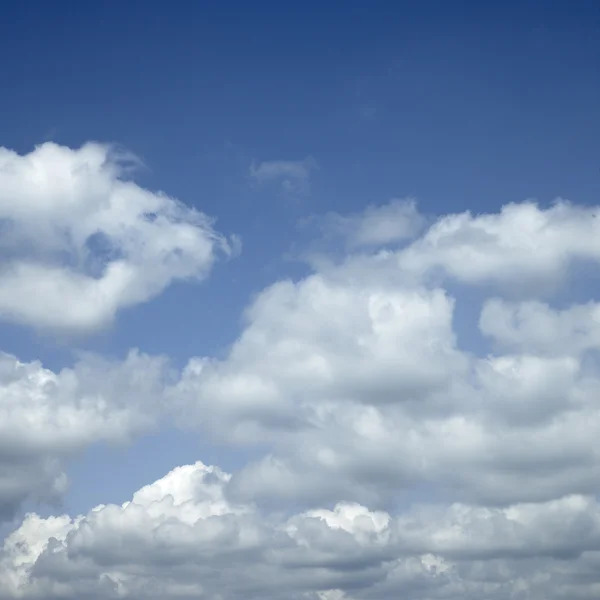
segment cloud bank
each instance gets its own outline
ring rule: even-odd
[[[419,506],[396,516],[353,503],[338,503],[330,509],[310,510],[288,516],[260,514],[252,505],[234,505],[225,498],[230,475],[200,462],[177,468],[162,479],[136,492],[124,505],[99,505],[87,514],[72,518],[66,515],[44,519],[29,513],[19,528],[6,538],[0,554],[0,598],[185,598],[282,598],[322,600],[399,597],[415,600],[422,598],[594,598],[598,587],[593,581],[600,563],[600,507],[593,497],[576,495],[538,504],[520,503],[505,509],[460,504]]]
[[[258,294],[245,310],[243,330],[225,357],[193,356],[179,374],[164,359],[133,352],[121,363],[86,356],[71,369],[55,372],[4,354],[0,361],[0,515],[9,520],[27,500],[59,496],[65,489],[64,463],[89,443],[127,439],[167,416],[201,436],[264,454],[231,473],[199,461],[175,469],[119,505],[100,505],[84,515],[26,515],[3,541],[0,552],[0,598],[67,600],[79,598],[178,599],[371,600],[401,597],[410,600],[590,600],[600,595],[600,443],[599,309],[592,294],[582,303],[570,296],[571,283],[600,261],[600,228],[595,209],[560,201],[545,209],[533,202],[508,204],[495,214],[448,214],[427,222],[414,204],[396,201],[358,214],[328,216],[347,243],[344,255],[312,257],[312,272],[299,280],[278,280]],[[179,218],[146,218],[150,193],[133,186],[143,208],[134,201],[128,234],[105,225],[127,258],[106,259],[109,264],[127,261],[143,280],[152,275],[156,294],[173,279],[196,277],[211,265],[213,252],[226,243],[197,214],[179,206]],[[39,210],[50,205],[48,221],[10,209],[14,232],[4,248],[15,265],[49,255],[70,278],[79,270],[59,254],[66,226],[80,252],[90,233],[116,216],[113,192],[96,195],[69,186],[76,176],[64,175],[69,185],[36,200]],[[68,199],[94,225],[84,226],[56,208]],[[42,324],[29,306],[28,324],[67,327],[49,310]],[[94,310],[95,320],[74,318],[69,326],[106,322]],[[110,188],[131,190],[128,181],[110,178]],[[113,314],[130,297],[150,299],[116,293]],[[108,277],[108,266],[99,276],[85,275],[90,286]],[[72,151],[51,146],[43,151],[69,155]],[[160,240],[160,251],[139,241]],[[60,297],[78,300],[67,286]],[[41,161],[35,151],[26,161]],[[11,287],[16,299],[23,288]]]

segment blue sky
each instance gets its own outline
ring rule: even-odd
[[[229,347],[255,322],[266,332],[297,330],[284,319],[266,327],[267,314],[280,315],[271,298],[244,321],[244,311],[268,286],[288,278],[301,283],[314,270],[324,277],[347,277],[346,271],[325,272],[304,258],[320,253],[333,223],[367,224],[367,206],[383,207],[395,199],[415,198],[425,223],[461,212],[500,214],[502,206],[534,199],[557,227],[584,217],[545,211],[556,198],[568,199],[583,212],[596,205],[600,186],[600,5],[592,1],[499,3],[456,2],[197,3],[130,2],[122,3],[7,3],[0,7],[0,145],[24,156],[48,141],[73,150],[90,141],[118,145],[140,158],[133,178],[140,187],[164,193],[216,219],[213,229],[232,241],[231,256],[216,261],[203,281],[194,284],[176,275],[156,294],[116,311],[116,319],[92,331],[42,329],[24,319],[3,318],[0,324],[1,350],[26,362],[39,360],[53,372],[71,366],[82,351],[123,362],[130,347],[152,356],[166,355],[175,371],[183,369],[192,356],[222,361],[221,388],[239,367]],[[70,515],[84,514],[99,503],[120,503],[173,468],[199,460],[238,473],[269,450],[295,460],[285,442],[265,436],[265,445],[232,442],[219,428],[230,416],[207,417],[206,401],[201,427],[179,427],[170,413],[150,432],[135,433],[129,446],[113,448],[104,438],[83,446],[63,463],[70,482],[57,507]],[[477,278],[448,263],[441,266],[452,274],[444,289],[457,298],[453,330],[464,352],[483,356],[496,348],[485,336],[495,336],[508,347],[533,347],[481,326],[477,315],[488,296],[532,300],[521,286],[528,277],[538,285],[534,270],[504,280],[504,263],[497,263],[483,276],[486,284],[502,278],[499,292],[473,284]],[[553,310],[592,300],[597,279],[593,235],[566,226],[558,241],[576,235],[560,256],[573,256],[594,265],[589,271],[569,263],[540,275],[539,290],[549,283]],[[56,505],[39,504],[32,493],[16,508],[17,521],[28,509],[44,516],[56,514]],[[348,230],[339,230],[336,257],[355,260]],[[403,246],[423,233],[423,228],[409,235],[383,241],[372,251]],[[397,255],[409,274],[432,258],[416,258],[416,254]],[[527,212],[502,224],[509,231],[527,231]],[[231,497],[252,494],[251,475],[232,486]],[[0,248],[3,263],[10,265],[12,248]],[[430,498],[452,497],[441,487]],[[361,499],[379,504],[377,496],[367,492]],[[413,485],[416,490],[429,490],[430,481]],[[589,493],[591,488],[573,486],[573,493]],[[180,402],[165,392],[165,404]],[[18,217],[26,229],[31,217]],[[318,596],[336,600],[350,596]],[[510,251],[500,244],[502,257]],[[376,272],[375,262],[365,272]]]

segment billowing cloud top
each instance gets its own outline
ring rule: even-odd
[[[134,434],[149,431],[163,412],[162,394],[169,375],[165,359],[146,356],[134,351],[122,362],[111,362],[90,356],[81,360],[71,369],[64,369],[57,373],[44,368],[38,362],[24,363],[9,355],[0,354],[0,522],[13,514],[23,501],[34,498],[46,500],[61,496],[66,488],[67,480],[63,470],[64,462],[94,442],[121,442],[129,440]]]
[[[64,598],[211,598],[283,598],[319,600],[395,597],[476,599],[484,589],[488,598],[564,598],[561,592],[578,587],[555,588],[566,566],[577,565],[572,577],[598,566],[600,535],[600,506],[592,497],[572,496],[540,504],[517,504],[509,509],[487,509],[463,504],[423,506],[397,517],[356,504],[340,503],[330,509],[308,511],[288,516],[259,514],[253,506],[231,505],[223,496],[230,475],[200,462],[179,468],[138,492],[124,505],[99,505],[86,515],[43,518],[29,513],[19,528],[6,537],[0,558],[1,597]]]
[[[0,552],[0,598],[71,600],[78,598],[164,598],[220,600],[373,600],[385,598],[465,600],[590,600],[600,596],[600,509],[597,498],[600,469],[600,309],[592,299],[566,301],[573,279],[600,260],[600,227],[593,209],[561,201],[545,209],[532,202],[506,205],[497,215],[444,215],[428,225],[410,200],[351,215],[330,215],[328,223],[348,240],[344,257],[312,256],[312,272],[299,280],[278,280],[258,294],[247,308],[243,330],[224,357],[192,356],[182,372],[171,371],[166,360],[133,352],[121,364],[84,356],[73,368],[57,372],[4,355],[0,361],[0,516],[7,520],[27,500],[58,496],[65,488],[64,463],[89,442],[128,438],[170,415],[182,426],[259,455],[231,473],[200,462],[180,467],[135,493],[123,505],[101,504],[86,514],[45,517],[30,512],[5,539]],[[103,224],[102,203],[93,195],[92,226],[69,225],[77,257],[98,228],[120,244],[119,257],[109,257],[99,276],[81,270],[83,263],[55,262],[68,278],[81,277],[91,286],[110,278],[110,266],[124,261],[135,270],[145,260],[170,277],[189,277],[200,236],[211,252],[224,241],[179,205],[188,220],[143,204],[128,235]],[[50,222],[11,212],[14,276],[19,265],[58,259],[65,229],[55,203]],[[137,227],[156,227],[163,253],[138,241]],[[108,177],[116,188],[149,195],[126,181]]]
[[[158,294],[174,280],[202,279],[211,268],[217,252],[230,253],[230,248],[225,238],[214,231],[211,221],[203,214],[162,193],[151,192],[124,178],[127,167],[132,165],[132,157],[109,146],[91,143],[76,150],[46,142],[24,156],[0,147],[0,255],[2,262],[0,273],[0,318],[40,328],[76,333],[100,328],[110,323],[120,309],[147,301]]]

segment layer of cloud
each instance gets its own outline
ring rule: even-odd
[[[5,541],[0,556],[0,587],[6,598],[154,598],[364,600],[388,598],[466,600],[557,600],[597,598],[600,591],[600,508],[597,499],[600,470],[600,391],[598,307],[592,302],[564,307],[564,296],[579,260],[597,266],[600,250],[595,210],[560,202],[546,209],[529,202],[505,206],[497,215],[444,215],[407,246],[396,245],[403,223],[392,223],[384,235],[372,215],[401,219],[406,215],[394,205],[339,219],[352,239],[365,225],[368,235],[342,260],[321,257],[306,278],[276,282],[258,294],[246,311],[243,331],[224,358],[193,357],[172,386],[159,377],[154,391],[128,396],[124,406],[132,408],[131,431],[138,428],[141,398],[150,397],[173,412],[181,424],[231,444],[267,446],[267,454],[230,474],[201,463],[180,468],[140,491],[124,506],[99,506],[87,515],[44,518],[31,514]],[[476,353],[463,347],[465,324],[490,342],[489,351]],[[458,309],[472,285],[487,298],[471,311],[467,325]],[[40,431],[53,428],[48,419],[41,419]],[[95,438],[109,435],[99,424]],[[560,307],[552,293],[562,294]]]
[[[259,185],[270,184],[277,184],[280,188],[281,192],[286,196],[306,195],[310,193],[310,179],[312,171],[317,168],[316,162],[310,156],[302,160],[279,160],[263,161],[259,163],[253,162],[250,167],[249,172],[251,179]]]
[[[45,368],[38,362],[24,363],[9,355],[0,354],[0,521],[11,518],[26,500],[50,501],[61,498],[68,484],[64,469],[66,461],[91,444],[101,441],[120,443],[152,427],[163,410],[162,392],[169,376],[166,359],[149,357],[134,351],[122,362],[109,362],[93,356],[86,356],[73,367],[56,373]]]
[[[213,229],[211,220],[203,214],[162,193],[154,193],[139,186],[125,177],[132,164],[131,157],[107,145],[89,143],[76,150],[52,143],[45,143],[25,156],[0,147],[0,318],[39,328],[76,333],[97,329],[110,324],[119,310],[145,302],[160,293],[173,281],[201,279],[207,275],[218,253],[228,254],[231,250],[228,241]]]
[[[330,263],[298,282],[281,281],[264,290],[246,311],[246,327],[226,359],[193,358],[171,394],[187,425],[195,421],[209,432],[235,442],[270,444],[273,452],[234,475],[231,488],[238,498],[272,502],[319,503],[333,499],[386,505],[395,498],[423,490],[430,495],[492,505],[551,500],[570,493],[593,494],[600,474],[600,453],[595,440],[600,439],[600,379],[597,366],[594,305],[574,306],[565,312],[531,301],[509,304],[495,298],[484,304],[481,315],[473,314],[473,323],[510,348],[478,357],[458,346],[455,324],[455,299],[442,287],[446,277],[473,284],[483,282],[519,286],[539,267],[539,277],[556,285],[568,275],[568,266],[578,258],[596,259],[597,241],[593,211],[561,202],[546,210],[527,203],[507,206],[499,215],[443,217],[409,247],[354,255],[338,264]],[[516,327],[508,323],[510,310],[529,315]],[[434,267],[444,269],[440,276],[430,277]],[[555,323],[554,330],[539,324]]]
[[[421,506],[396,515],[347,502],[290,515],[259,512],[254,505],[234,505],[225,497],[231,476],[218,468],[199,463],[175,469],[162,479],[138,491],[123,505],[99,505],[87,514],[73,518],[66,515],[44,519],[30,513],[19,528],[7,537],[0,552],[0,598],[43,598],[47,599],[102,598],[260,599],[356,600],[395,597],[417,600],[424,598],[472,599],[537,598],[593,598],[600,582],[600,535],[600,507],[593,497],[573,495],[542,504],[517,504],[504,509],[490,509],[462,504]]]

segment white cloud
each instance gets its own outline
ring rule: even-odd
[[[267,454],[231,474],[199,463],[178,469],[135,494],[129,504],[100,506],[87,515],[44,520],[31,514],[5,542],[0,559],[0,598],[175,598],[306,600],[372,600],[384,598],[467,600],[558,600],[596,598],[600,592],[600,512],[597,497],[600,472],[600,381],[596,303],[556,307],[551,291],[564,292],[576,260],[597,261],[600,256],[594,210],[561,203],[545,211],[530,203],[507,206],[497,215],[442,217],[409,246],[382,250],[404,225],[390,224],[393,235],[382,234],[373,209],[348,218],[350,237],[366,226],[362,242],[343,260],[316,260],[313,273],[297,281],[278,281],[261,292],[246,310],[244,329],[224,358],[195,357],[164,394],[161,375],[150,393],[117,395],[123,380],[98,389],[97,367],[75,371],[82,387],[57,394],[35,382],[23,415],[36,414],[37,399],[45,406],[61,398],[79,415],[61,424],[81,419],[96,440],[109,435],[112,399],[104,412],[78,398],[125,398],[115,411],[131,409],[129,431],[138,430],[142,398],[174,411],[182,424],[229,442],[267,448]],[[469,285],[493,284],[493,294],[470,318],[495,345],[480,356],[462,348],[456,312]],[[50,438],[46,453],[63,460],[58,435],[52,438],[56,411],[47,411],[27,440],[20,456],[38,439]],[[444,287],[449,278],[460,282],[453,295]],[[403,220],[403,211],[390,211],[388,218]],[[93,407],[83,418],[77,411]]]
[[[219,252],[228,254],[231,248],[224,237],[217,233],[206,216],[161,193],[151,192],[124,178],[130,162],[128,157],[108,146],[90,143],[76,150],[46,142],[24,156],[0,147],[0,313],[0,318],[36,327],[74,333],[98,329],[110,323],[120,309],[142,303],[154,297],[175,280],[201,279],[206,276]]]
[[[412,199],[402,200],[396,199],[382,206],[369,205],[363,212],[346,215],[341,215],[337,213],[329,213],[322,218],[314,217],[310,221],[316,220],[325,235],[341,237],[350,249],[391,245],[409,240],[417,235],[425,227],[426,220],[418,211],[416,202]]]
[[[498,343],[501,347],[539,354],[580,354],[588,350],[600,348],[600,305],[594,302],[590,302],[584,305],[574,305],[566,309],[558,310],[553,309],[547,304],[535,301],[516,303],[494,298],[485,302],[482,310],[479,323],[481,331]]]
[[[310,156],[302,160],[279,160],[263,161],[259,163],[253,162],[250,167],[249,173],[251,178],[259,185],[277,183],[280,187],[282,193],[287,196],[310,194],[310,182],[311,172],[317,168],[317,164]]]
[[[257,426],[260,439],[265,434],[263,427],[285,427],[314,418],[320,420],[322,415],[311,413],[331,402],[349,399],[376,405],[423,401],[450,385],[450,377],[466,367],[467,361],[455,348],[451,322],[453,303],[442,290],[397,287],[382,281],[376,285],[360,282],[342,284],[317,273],[296,284],[288,281],[278,283],[265,290],[247,312],[248,326],[234,346],[226,363],[202,358],[190,362],[175,393],[184,399],[185,420],[189,422],[197,409],[198,418],[209,421],[221,419],[231,435],[249,433]]]
[[[113,363],[91,356],[84,358],[71,369],[64,369],[56,373],[44,368],[39,362],[23,363],[11,355],[0,354],[0,521],[10,517],[26,499],[49,500],[61,496],[66,488],[67,480],[63,470],[65,460],[97,441],[120,442],[129,440],[132,435],[145,431],[152,427],[163,409],[162,394],[168,375],[166,360],[131,352],[123,363]]]
[[[555,318],[557,333],[530,334],[542,326],[524,324],[513,330],[494,316],[505,304],[485,303],[480,320],[482,330],[503,341],[514,341],[507,352],[478,357],[460,348],[454,328],[454,305],[462,298],[452,298],[429,273],[437,265],[465,283],[494,282],[518,285],[539,266],[541,278],[556,284],[563,280],[573,259],[596,257],[594,210],[563,203],[544,211],[531,204],[510,205],[497,215],[443,217],[408,248],[355,254],[340,263],[318,263],[315,272],[298,282],[281,281],[264,290],[247,310],[245,329],[225,359],[196,358],[191,360],[179,384],[169,392],[186,425],[201,424],[208,433],[242,443],[270,443],[271,453],[234,474],[230,492],[239,498],[272,502],[321,503],[332,499],[382,505],[401,494],[409,499],[412,489],[475,503],[502,505],[518,502],[547,501],[572,493],[592,494],[600,471],[600,457],[595,440],[600,437],[600,379],[594,354],[595,334],[580,333],[585,319],[593,333],[593,305],[555,314],[541,304],[528,303],[531,324]],[[539,257],[530,248],[540,248]]]
[[[600,261],[600,219],[596,218],[598,208],[578,206],[558,200],[551,208],[543,209],[533,202],[506,204],[499,213],[473,216],[469,213],[453,214],[441,218],[413,245],[397,256],[400,269],[422,275],[434,269],[442,269],[451,277],[468,284],[491,283],[502,284],[514,293],[515,287],[524,288],[534,296],[546,291],[545,287],[557,287],[563,280],[575,260]]]
[[[577,578],[600,559],[600,507],[594,498],[574,495],[541,504],[518,504],[502,509],[464,505],[424,505],[396,515],[355,504],[338,504],[329,509],[316,509],[290,516],[262,513],[254,506],[235,506],[225,498],[230,475],[200,462],[177,469],[138,492],[124,505],[100,505],[85,515],[72,518],[65,515],[43,519],[33,513],[27,516],[20,527],[7,537],[0,551],[0,598],[143,598],[272,599],[353,600],[400,596],[409,600],[438,596],[453,600],[510,597],[560,599],[568,588],[574,597],[591,599],[599,579],[597,570],[591,579]]]

